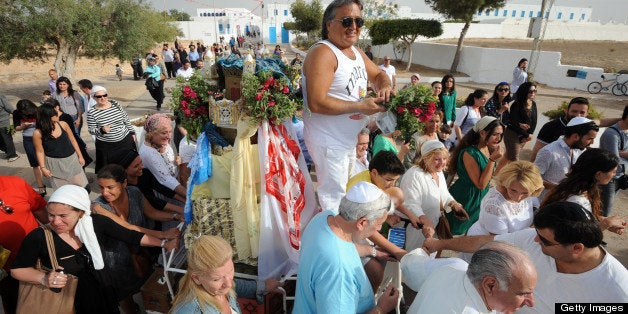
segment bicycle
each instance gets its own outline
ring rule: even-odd
[[[618,74],[611,74],[615,76],[614,79],[606,79],[605,75],[601,75],[602,82],[595,81],[590,83],[587,88],[588,92],[592,94],[597,94],[604,90],[611,90],[612,93],[617,96],[622,96],[628,92],[628,86],[626,86],[626,82],[622,83],[618,82],[618,77],[621,75],[617,73]]]

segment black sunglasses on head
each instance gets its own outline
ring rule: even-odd
[[[363,18],[359,17],[354,18],[350,17],[345,17],[341,19],[336,21],[338,21],[341,22],[342,26],[346,28],[351,27],[354,21],[357,28],[361,28],[364,24],[364,22]]]

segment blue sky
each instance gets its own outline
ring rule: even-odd
[[[604,21],[612,20],[625,23],[628,22],[628,0],[556,0],[554,5],[575,6],[591,7],[593,9],[592,16],[593,21],[599,20]],[[164,6],[168,10],[174,8],[185,11],[195,16],[196,8],[209,7],[240,7],[251,9],[258,7],[260,1],[256,0],[145,0],[159,10],[163,10]],[[422,0],[394,0],[395,3],[412,7],[413,12],[431,12],[429,8]],[[542,0],[511,0],[512,3],[535,4],[540,4]],[[290,3],[293,1],[287,0],[265,0],[265,3]],[[323,0],[324,3],[328,2]]]

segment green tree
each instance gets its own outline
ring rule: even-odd
[[[0,35],[0,42],[7,43],[0,46],[0,60],[7,63],[14,59],[42,61],[48,60],[48,50],[53,49],[56,55],[54,65],[59,74],[71,77],[79,53],[88,57],[99,58],[116,57],[123,61],[139,55],[155,46],[156,42],[171,40],[181,32],[176,27],[168,23],[163,16],[141,0],[13,0],[4,3],[0,8],[0,24],[2,28]]]
[[[465,23],[461,32],[458,42],[457,48],[451,68],[451,72],[453,73],[457,72],[457,67],[459,63],[460,56],[464,39],[471,23],[474,15],[480,10],[484,11],[487,10],[499,9],[505,5],[506,0],[468,0],[462,1],[440,0],[425,0],[425,3],[429,5],[433,10],[444,15],[446,18],[463,21]]]
[[[406,72],[410,69],[413,54],[412,49],[413,44],[418,37],[422,36],[430,38],[440,36],[443,32],[441,23],[435,20],[413,19],[394,19],[390,20],[379,20],[374,22],[370,30],[373,45],[379,45],[386,44],[394,40],[400,40],[409,52],[408,61]]]
[[[369,32],[374,22],[381,19],[392,19],[397,18],[398,12],[398,8],[397,4],[388,3],[380,0],[365,0],[361,2],[363,6],[362,12],[362,16],[365,22],[362,31],[360,35],[360,39],[366,40],[369,36]]]
[[[319,0],[315,0],[309,3],[303,0],[297,0],[291,4],[290,11],[294,19],[294,22],[288,22],[284,23],[284,28],[294,31],[307,33],[306,34],[309,40],[316,32],[320,31],[322,26],[323,12],[323,8]]]
[[[190,21],[191,19],[190,14],[186,13],[188,12],[180,11],[175,9],[171,9],[166,13],[172,20],[177,21]]]

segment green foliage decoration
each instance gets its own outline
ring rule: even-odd
[[[558,108],[546,111],[542,113],[543,115],[547,117],[551,120],[558,118],[564,115],[568,105],[568,101],[563,101],[559,107],[558,105]],[[599,119],[603,118],[603,114],[597,110],[596,109],[592,103],[590,103],[589,106],[588,114],[587,118],[592,119]]]
[[[290,86],[290,80],[286,77],[275,77],[270,71],[261,71],[256,74],[244,74],[242,80],[242,95],[244,102],[242,110],[244,114],[252,118],[254,122],[259,123],[264,120],[268,120],[271,123],[280,123],[294,115],[299,106],[299,102],[295,98],[293,94],[294,90]]]
[[[395,114],[397,118],[397,125],[396,130],[400,130],[404,138],[408,138],[416,132],[423,129],[425,122],[430,120],[436,110],[436,103],[437,99],[432,94],[432,88],[420,84],[409,85],[397,92],[397,93],[386,106],[387,109]]]

